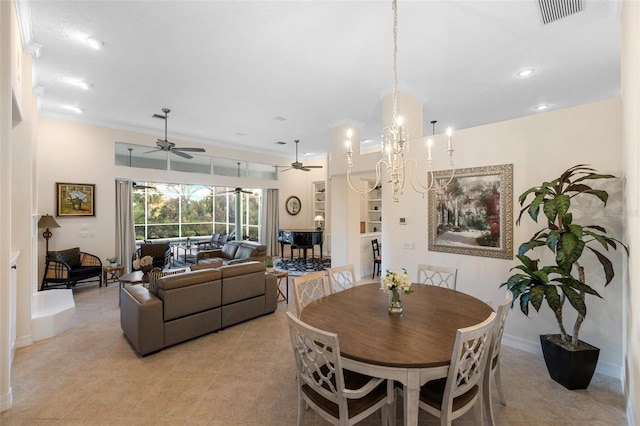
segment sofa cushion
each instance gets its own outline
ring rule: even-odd
[[[245,259],[251,257],[255,249],[254,247],[242,244],[238,247],[238,248],[235,254],[234,259]]]
[[[79,247],[69,249],[60,251],[49,251],[48,254],[49,258],[55,261],[67,263],[71,268],[76,267],[81,265],[80,255],[80,251]]]
[[[238,244],[233,242],[228,242],[230,243],[225,244],[223,248],[222,249],[222,257],[228,259],[234,259],[235,257],[236,252],[238,248]]]

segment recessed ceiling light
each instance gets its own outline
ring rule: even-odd
[[[525,78],[531,76],[535,71],[535,69],[531,68],[526,68],[528,69],[524,69],[516,73],[517,76],[523,78]]]
[[[76,106],[71,105],[67,105],[63,107],[68,110],[69,110],[78,114],[80,114],[83,112],[82,109]]]
[[[88,90],[92,85],[82,80],[71,78],[66,78],[65,80],[68,84],[81,88],[85,90]]]
[[[105,44],[104,42],[98,39],[93,37],[89,37],[88,39],[87,37],[87,44],[94,49],[99,50],[103,48]]]
[[[534,110],[538,111],[542,111],[547,109],[551,107],[551,105],[549,104],[541,104],[534,107]]]

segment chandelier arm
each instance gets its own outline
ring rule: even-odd
[[[381,164],[387,164],[387,162],[382,159],[376,163],[375,172],[376,170],[376,181],[370,188],[368,183],[366,186],[366,189],[359,188],[352,182],[351,177],[351,167],[348,168],[347,171],[346,179],[349,186],[353,191],[362,195],[372,192],[380,183],[381,177]]]

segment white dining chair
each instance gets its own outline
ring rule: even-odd
[[[456,290],[457,268],[452,268],[433,265],[419,264],[418,267],[418,282],[422,284],[435,285],[435,286],[446,287],[453,290]]]
[[[501,383],[500,364],[500,356],[501,343],[507,316],[512,300],[511,296],[499,305],[496,311],[496,323],[490,352],[485,371],[483,397],[485,408],[490,426],[495,424],[492,406],[491,378],[494,377],[499,398],[501,405],[506,405],[506,402]],[[509,295],[513,294],[509,291]]]
[[[389,421],[389,409],[394,402],[393,381],[369,376],[343,369],[339,343],[337,334],[324,331],[303,322],[287,311],[286,315],[296,366],[296,376],[298,384],[298,425],[303,426],[306,406],[311,408],[324,419],[334,425],[352,425],[358,423],[377,411],[382,410],[382,424],[387,425]]]
[[[476,424],[482,425],[482,399],[484,372],[490,350],[495,325],[496,315],[493,311],[488,318],[480,324],[457,330],[456,337],[447,377],[430,381],[421,387],[419,407],[431,414],[441,419],[441,424],[450,425],[452,420],[458,418],[470,409],[475,407]]]
[[[328,269],[327,273],[329,286],[329,290],[331,294],[354,287],[356,285],[354,264],[349,264],[347,265],[339,266]]]
[[[306,305],[315,300],[325,296],[326,294],[325,271],[319,271],[293,278],[293,285],[297,316],[299,317],[302,310]]]

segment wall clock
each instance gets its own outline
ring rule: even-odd
[[[291,196],[287,198],[285,205],[287,213],[291,215],[296,215],[300,212],[301,208],[301,203],[300,199],[296,196]]]

